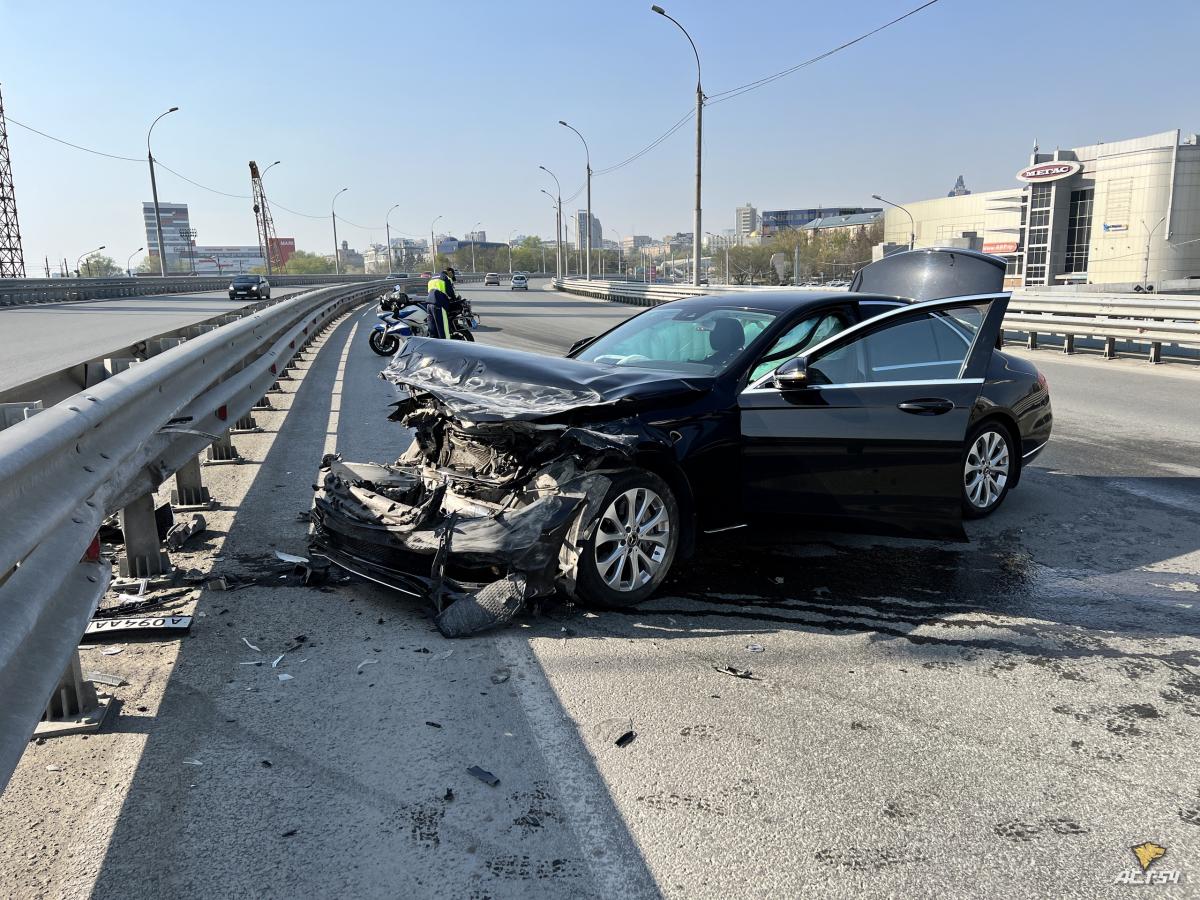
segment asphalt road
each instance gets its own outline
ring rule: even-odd
[[[0,310],[0,393],[89,360],[101,358],[141,340],[203,321],[247,306],[248,301],[230,301],[226,291],[216,291],[10,307]],[[272,297],[279,298],[311,288],[301,287],[272,287]]]
[[[261,422],[267,433],[236,438],[248,465],[205,470],[221,508],[210,513],[210,534],[175,563],[255,579],[245,590],[201,593],[190,638],[127,644],[118,656],[84,652],[84,665],[123,675],[120,713],[102,735],[32,745],[0,804],[0,895],[110,898],[262,896],[449,897],[1118,897],[1130,890],[1113,879],[1139,864],[1129,848],[1150,840],[1168,849],[1151,871],[1179,870],[1181,883],[1148,889],[1165,898],[1200,893],[1200,780],[1195,769],[1200,707],[1200,469],[1192,454],[1200,438],[1193,370],[1032,353],[1049,378],[1056,414],[1055,438],[996,516],[969,526],[969,544],[754,533],[712,538],[644,607],[624,613],[552,608],[494,634],[447,642],[419,609],[381,589],[353,581],[306,589],[272,551],[303,552],[311,476],[323,452],[383,462],[402,450],[386,416],[393,393],[364,343],[372,309],[343,319]],[[615,304],[469,287],[485,325],[478,340],[553,352],[635,311]],[[500,778],[493,788],[466,773],[475,764]],[[752,669],[754,681],[719,673],[716,667]],[[629,729],[638,736],[622,748],[613,739]]]

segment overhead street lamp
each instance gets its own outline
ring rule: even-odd
[[[679,22],[665,12],[661,6],[652,5],[651,10],[669,20],[683,32],[693,50],[697,67],[696,100],[696,155],[695,200],[693,242],[693,286],[700,286],[701,245],[702,239],[701,185],[702,155],[702,120],[704,96],[701,84],[701,67],[697,48],[689,33]]]
[[[144,247],[141,247],[131,253],[127,259],[127,277],[132,277],[131,262],[133,256],[145,249]]]
[[[473,275],[475,272],[475,247],[477,236],[477,230],[481,222],[477,222],[472,228],[471,247],[471,270]]]
[[[508,246],[509,266],[509,274],[513,274],[512,247],[512,241],[513,237],[516,233],[517,229],[515,229],[509,233],[507,242]]]
[[[871,195],[873,199],[898,209],[905,213],[908,217],[910,221],[910,233],[909,250],[915,249],[915,223],[912,214],[904,207],[885,199],[878,195]]]
[[[89,256],[102,250],[105,249],[105,245],[102,245],[95,249],[81,255],[77,260],[76,272],[81,274],[81,267],[84,259]],[[90,265],[89,267],[89,273],[90,271]]]
[[[591,202],[591,182],[592,170],[590,164],[590,151],[586,141],[578,130],[563,120],[559,120],[559,124],[573,131],[579,137],[585,148],[586,166],[587,215],[586,280],[591,280],[592,221]],[[578,235],[577,228],[577,238],[582,246],[582,235]]]
[[[439,220],[444,216],[439,215],[431,222],[430,231],[431,268],[431,275],[436,275],[436,260],[437,250],[436,243],[434,239],[434,227]]]
[[[282,162],[280,160],[276,160],[265,168],[260,174],[260,180],[265,177],[265,175],[269,170],[275,166],[280,164]]]
[[[340,248],[338,242],[336,223],[336,200],[340,194],[347,191],[349,187],[344,187],[333,195],[331,202],[331,216],[333,229],[333,233],[335,269],[335,274],[340,274]]]
[[[152,188],[152,192],[160,266],[160,275],[165,277],[165,247],[162,229],[160,210],[156,182],[154,160],[150,146],[150,139],[153,129],[159,120],[165,116],[178,110],[178,107],[172,107],[160,115],[152,122],[147,134],[147,140],[148,158]]]
[[[388,257],[388,274],[392,274],[394,267],[394,259],[390,237],[390,213],[401,204],[395,204],[390,208],[385,216],[385,228]]]
[[[563,255],[562,232],[563,227],[562,218],[561,186],[556,175],[543,165],[539,165],[540,169],[544,171],[554,179],[556,184],[556,195],[552,197],[556,202],[557,209],[556,232],[557,249],[556,266],[556,272],[559,278],[563,277],[563,266],[564,262]],[[543,193],[550,193],[543,189]]]

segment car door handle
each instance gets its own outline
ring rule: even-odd
[[[945,399],[935,398],[924,398],[901,402],[896,406],[899,410],[918,415],[939,415],[952,411],[954,407],[954,402]]]

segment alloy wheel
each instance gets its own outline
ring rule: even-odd
[[[647,488],[633,488],[620,494],[612,500],[600,518],[594,544],[596,570],[609,589],[620,592],[634,591],[653,581],[665,563],[670,539],[670,519],[664,499],[654,490]]]
[[[1007,441],[998,431],[989,428],[978,435],[967,454],[964,470],[964,485],[966,497],[973,507],[982,510],[987,509],[996,503],[1002,495],[1007,484],[1010,468],[1010,455]]]

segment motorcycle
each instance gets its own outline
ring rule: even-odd
[[[399,348],[401,340],[412,336],[427,337],[431,335],[427,303],[420,301],[413,301],[403,292],[394,291],[381,297],[380,306],[383,311],[376,315],[381,321],[373,327],[368,340],[369,345],[373,352],[383,356],[393,356]],[[460,308],[450,317],[451,339],[473,342],[474,337],[471,330],[479,325],[479,319],[471,313],[469,301],[463,300]]]

